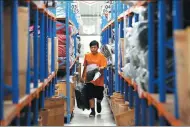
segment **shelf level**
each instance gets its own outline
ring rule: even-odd
[[[18,104],[12,104],[12,100],[8,100],[6,101],[5,99],[4,106],[4,112],[5,110],[4,116],[4,120],[0,121],[0,125],[3,126],[8,126],[14,118],[18,115],[19,115],[20,111],[26,106],[29,105],[34,98],[38,98],[41,91],[47,86],[48,86],[50,81],[55,77],[55,73],[53,72],[43,83],[39,83],[39,84],[38,88],[33,88],[33,83],[31,83],[31,93],[28,95],[26,95],[20,99]]]
[[[149,105],[153,105],[157,110],[159,115],[163,116],[172,126],[179,126],[184,124],[179,120],[175,118],[173,114],[174,114],[174,111],[173,106],[174,108],[174,103],[173,99],[174,95],[172,94],[167,94],[167,102],[165,103],[160,103],[159,100],[159,95],[157,94],[151,94],[147,92],[143,91],[141,95],[143,95],[139,98],[144,98],[149,101],[148,102]],[[132,86],[134,89],[135,90],[139,92],[137,88],[137,84],[134,82],[129,78],[124,77],[123,74],[124,73],[118,72],[120,76],[124,79],[124,81],[128,83],[128,85]]]
[[[137,2],[134,6],[131,7],[127,10],[122,13],[118,16],[118,21],[119,21],[125,17],[123,16],[127,16],[131,14],[134,8],[141,6],[143,6],[149,1],[147,0],[145,1],[141,1]],[[110,26],[114,24],[114,20],[110,20],[112,21],[109,21],[107,25],[102,29],[102,33],[104,31]]]

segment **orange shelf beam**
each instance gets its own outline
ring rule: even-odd
[[[159,114],[160,115],[166,118],[169,123],[173,126],[179,126],[183,125],[181,121],[175,118],[173,114],[172,116],[172,113],[168,112],[166,108],[164,107],[164,103],[160,103],[159,101],[152,97],[154,96],[152,95],[151,94],[147,92],[143,92],[142,95],[141,99],[142,98],[144,98],[148,100],[148,104],[151,105],[155,106],[155,107],[157,110]],[[135,82],[131,82],[133,81],[129,78],[125,77],[124,76],[121,72],[118,72],[120,76],[124,79],[124,81],[128,83],[128,85],[133,86],[137,92],[137,84]]]
[[[0,121],[0,125],[3,126],[8,126],[11,122],[17,115],[19,116],[21,110],[26,106],[31,104],[31,102],[34,98],[38,98],[41,91],[47,86],[48,86],[50,81],[55,77],[55,73],[53,72],[43,83],[39,83],[39,86],[40,87],[31,89],[31,91],[30,95],[26,95],[20,99],[18,104],[12,104],[12,101],[8,101],[8,103],[5,102],[4,107],[4,120]]]

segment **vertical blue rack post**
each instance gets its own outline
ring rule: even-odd
[[[66,67],[66,82],[67,96],[66,94],[67,98],[67,123],[70,123],[70,115],[71,117],[70,110],[70,81],[69,83],[70,79],[69,80],[70,72],[70,64],[69,60],[70,62],[69,57],[69,43],[70,45],[69,36],[69,21],[70,5],[70,1],[66,1],[66,12],[65,10],[66,14],[66,64],[67,62]]]
[[[158,1],[158,7],[159,11],[158,11],[160,19],[159,17],[158,22],[158,59],[159,73],[158,71],[159,75],[159,98],[160,102],[164,103],[166,100],[166,89],[165,76],[166,74],[165,69],[166,53],[165,49],[166,37],[166,1]],[[163,116],[159,116],[160,126],[164,126],[165,125],[165,121]]]
[[[3,88],[4,82],[3,83],[4,76],[4,39],[3,35],[4,37],[3,31],[3,27],[4,29],[3,24],[4,24],[3,21],[4,21],[3,16],[3,8],[4,0],[1,0],[0,3],[0,69],[1,67],[0,74],[0,120],[3,120],[4,119],[3,115],[4,117],[4,86]]]
[[[149,93],[154,93],[154,67],[155,69],[154,64],[155,66],[154,61],[154,43],[155,45],[154,39],[155,41],[154,36],[155,33],[153,32],[155,31],[154,27],[153,23],[154,25],[154,4],[153,2],[149,2],[148,5],[148,62],[149,78],[148,89]],[[148,124],[149,126],[153,126],[155,121],[155,112],[153,106],[150,105],[149,108],[149,116],[152,116],[147,120],[149,120]],[[144,104],[146,103],[144,102],[143,102]],[[145,107],[145,105],[142,106]],[[144,113],[143,115],[145,115]]]
[[[38,26],[39,12],[37,7],[34,11],[35,15],[34,22],[34,88],[38,88],[38,76],[39,74],[38,71],[39,73],[38,68],[39,70],[38,65]],[[34,125],[38,125],[38,105],[39,101],[38,98],[35,98],[34,101],[33,110],[34,114],[33,119],[34,117]]]
[[[45,50],[45,69],[46,77],[47,79],[49,75],[48,70],[48,43],[49,29],[49,22],[50,24],[49,19],[47,14],[46,18],[46,22],[45,20],[46,24],[46,37],[45,35],[46,40],[45,45],[46,43]],[[50,97],[49,94],[50,96],[49,91],[49,85],[47,85],[46,88],[46,96],[47,98]]]
[[[12,38],[11,36],[12,52],[12,88],[15,88],[13,89],[12,90],[12,96],[13,104],[17,104],[19,100],[19,86],[18,69],[18,64],[19,66],[18,59],[18,0],[14,0],[16,1],[12,1],[11,18],[12,16],[11,25],[11,34]],[[19,119],[17,115],[14,120],[16,125],[19,125]]]
[[[115,91],[118,92],[119,92],[119,85],[118,82],[119,84],[118,77],[118,20],[117,15],[118,5],[118,1],[115,1],[115,23],[114,21],[115,29]]]
[[[28,49],[27,64],[27,75],[26,82],[27,80],[26,85],[26,94],[30,94],[30,84],[31,80],[30,71],[30,47],[31,49],[30,45],[31,41],[30,43],[30,31],[29,33],[30,29],[29,31],[30,25],[30,3],[31,2],[27,1],[28,13],[28,20],[29,18],[28,23],[28,45],[27,49]]]
[[[56,36],[55,31],[56,28],[55,23],[56,20],[54,19],[52,19],[52,34],[53,32],[52,41],[52,46],[53,50],[51,51],[53,52],[52,56],[53,54],[52,59],[53,64],[50,65],[54,66],[52,68],[52,70],[55,74],[56,77],[55,64],[55,59],[56,61],[55,54],[55,43],[56,43],[54,39],[55,39]],[[56,81],[55,83],[56,78],[54,76],[52,83],[53,83],[52,94],[53,95],[55,95],[55,87]]]
[[[40,82],[43,82],[45,78],[45,70],[44,65],[45,61],[44,63],[45,58],[44,55],[45,57],[44,53],[45,55],[44,51],[45,41],[44,35],[45,37],[44,31],[45,33],[45,16],[43,11],[41,11],[40,14]]]
[[[44,39],[45,33],[45,16],[43,11],[41,11],[40,14],[40,82],[44,82],[45,76],[45,70],[44,65],[45,61],[44,63],[45,59],[45,54],[44,50],[45,46],[45,37]],[[45,90],[42,90],[41,95],[41,103],[40,101],[41,105],[41,108],[44,108],[45,92]]]
[[[13,91],[12,95],[13,99],[13,103],[16,104],[18,103],[19,99],[19,87],[18,70],[18,63],[19,65],[18,60],[18,0],[14,0],[13,2],[12,0],[12,7],[11,12],[12,10],[11,17],[12,17],[11,24],[11,34],[12,38],[11,36],[12,52],[12,71],[13,69],[12,74],[12,88],[14,88]]]
[[[53,33],[55,38],[56,37],[56,18],[55,18],[55,21],[53,22]],[[54,83],[56,84],[57,83],[57,70],[55,70],[55,68],[54,68],[54,71],[56,71],[56,75],[55,75]],[[55,10],[55,15],[56,15],[56,10]],[[55,58],[56,61],[57,63],[57,59]],[[54,90],[54,94],[55,94],[55,90]],[[54,42],[55,43],[55,42]],[[55,44],[54,44],[55,45]],[[55,88],[55,87],[54,87]]]
[[[28,20],[29,18],[28,23],[28,45],[27,50],[28,48],[27,64],[27,77],[26,82],[27,80],[26,85],[26,94],[29,95],[30,93],[30,84],[31,80],[30,71],[30,47],[31,49],[30,45],[31,41],[30,43],[30,34],[29,30],[30,26],[30,1],[27,1],[28,13]],[[31,126],[31,116],[30,118],[31,114],[31,104],[28,104],[26,108],[27,108],[26,113],[26,119],[25,117],[26,121],[26,125],[28,126]]]
[[[45,26],[46,35],[45,36],[45,76],[47,79],[49,74],[48,73],[48,41],[49,29],[48,25],[49,25],[48,15],[46,15],[45,22],[46,23]],[[49,95],[48,92],[47,90],[47,95]],[[47,88],[48,88],[48,87],[47,86]]]
[[[34,57],[34,65],[33,63],[34,67],[34,88],[37,88],[38,86],[38,21],[39,13],[37,8],[34,12],[35,13],[35,17],[34,30],[34,55],[33,53]]]

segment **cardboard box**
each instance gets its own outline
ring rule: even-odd
[[[41,125],[43,126],[47,126],[48,124],[48,117],[49,109],[41,109],[39,116],[41,119]]]
[[[55,96],[51,98],[47,98],[45,101],[45,109],[48,109],[61,106],[65,104],[65,99],[58,96]]]
[[[135,114],[134,110],[129,110],[129,111],[121,113],[121,114],[115,116],[116,125],[119,126],[134,126],[135,124],[134,117],[135,117],[134,113]]]
[[[62,95],[67,96],[66,82],[60,82],[55,86],[59,89],[57,89],[58,95]],[[75,97],[75,84],[74,83],[70,83],[70,97]]]
[[[122,66],[124,66],[124,64],[126,63],[125,61],[126,61],[125,56],[126,55],[126,48],[125,47],[126,47],[126,44],[124,43],[124,38],[120,38],[120,47],[119,48],[120,51],[121,51],[121,58],[122,58]],[[121,62],[120,57],[118,59],[119,59],[119,63]],[[119,55],[120,56],[120,54]],[[121,50],[120,49],[121,49]]]
[[[28,47],[27,49],[28,43],[27,44],[28,40],[28,8],[26,7],[18,7],[18,17],[22,17],[23,18],[18,18],[18,65],[19,87],[19,91],[20,97],[23,97],[25,95],[26,85],[26,79],[27,63],[27,59]],[[12,8],[8,7],[4,9],[4,31],[4,43],[5,41],[4,50],[5,48],[4,53],[4,83],[10,85],[12,85],[12,56],[11,49],[12,51],[11,34],[11,13],[11,9]]]
[[[63,108],[64,110],[64,105],[61,105],[61,106],[49,108],[50,109],[45,109],[41,110],[40,115],[42,126],[63,126],[64,124],[64,112]]]
[[[48,113],[48,126],[63,126],[64,124],[64,118],[65,116],[64,117],[64,112],[63,108],[64,110],[64,105],[62,105],[62,106],[51,108]]]
[[[177,79],[177,84],[178,96],[180,118],[182,122],[183,121],[185,125],[189,125],[190,123],[190,115],[188,111],[190,110],[190,77],[190,55],[190,28],[185,29],[187,30],[179,30],[175,31],[175,45],[176,57]]]
[[[41,112],[42,119],[42,123],[47,125],[48,126],[63,126],[64,124],[64,119],[65,109],[64,111],[65,103],[65,99],[58,96],[54,96],[54,97],[46,99],[45,102],[45,107],[46,111],[42,113]],[[44,118],[47,121],[43,121]],[[46,117],[47,115],[47,119]]]

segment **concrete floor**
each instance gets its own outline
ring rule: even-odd
[[[108,103],[106,98],[104,98],[102,102],[102,111],[99,115],[96,111],[96,116],[94,117],[89,117],[90,110],[84,110],[84,111],[80,109],[76,106],[74,112],[74,116],[71,120],[71,123],[69,124],[65,124],[65,126],[116,126],[114,119],[112,114]]]

